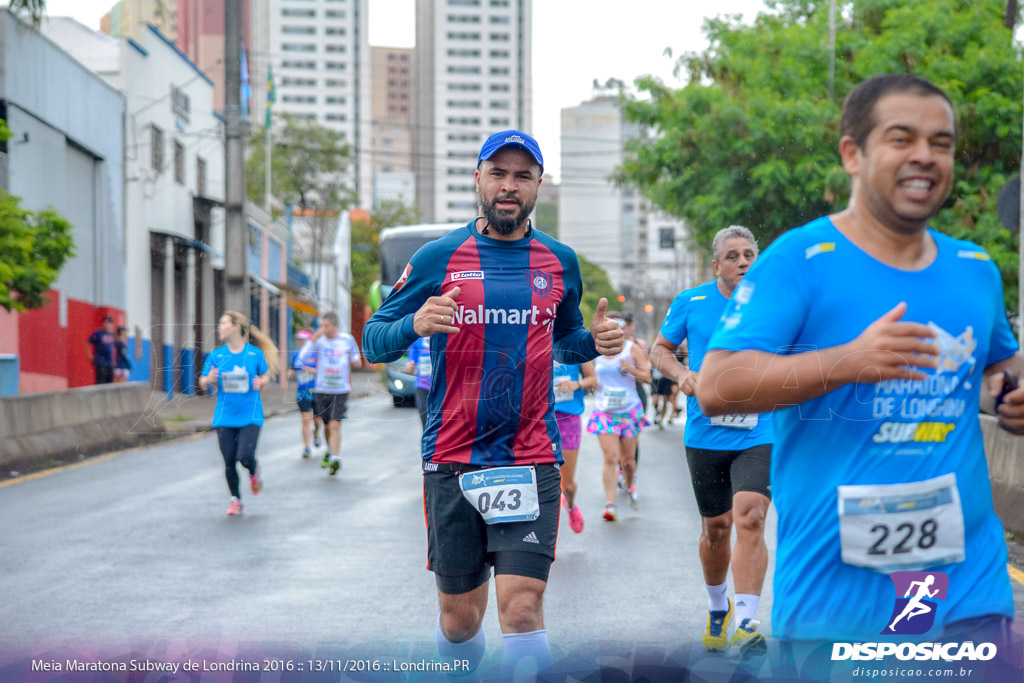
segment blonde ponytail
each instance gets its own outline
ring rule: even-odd
[[[267,374],[277,375],[280,367],[279,350],[270,338],[259,330],[257,326],[251,324],[246,316],[240,312],[228,310],[224,314],[230,317],[232,323],[239,325],[243,339],[247,342],[251,343],[263,352],[269,369]]]

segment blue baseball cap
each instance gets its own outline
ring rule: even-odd
[[[543,158],[537,141],[529,135],[517,130],[507,130],[491,135],[484,143],[479,153],[477,167],[484,160],[488,160],[501,149],[511,146],[519,147],[527,152],[539,165],[543,176]]]

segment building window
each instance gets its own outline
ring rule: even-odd
[[[504,75],[506,76],[510,74],[510,71],[508,67],[490,67],[490,75]]]
[[[280,31],[285,34],[311,35],[315,35],[316,31],[315,27],[305,26],[283,26]]]
[[[281,86],[311,86],[315,87],[317,83],[316,79],[304,78],[297,78],[285,77],[281,79]]]
[[[490,36],[491,41],[502,42],[509,42],[510,38],[509,34],[505,33],[506,34],[496,33],[491,33]]]
[[[342,62],[335,62],[329,61],[325,63],[326,69],[331,70],[342,70],[346,69],[346,64]]]
[[[447,36],[449,40],[474,40],[476,41],[480,40],[481,34],[477,32],[449,32]]]
[[[490,118],[490,126],[501,126],[506,127],[511,125],[510,118]]]
[[[343,105],[346,104],[346,97],[339,97],[329,96],[325,98],[326,104],[339,104]]]
[[[337,36],[343,36],[347,34],[345,28],[337,27],[328,27],[324,30],[326,35]]]
[[[664,227],[659,229],[659,249],[674,249],[675,245],[675,236],[674,229],[670,227],[666,228]]]
[[[347,81],[343,79],[326,79],[324,84],[328,87],[340,87],[342,88],[347,87]]]
[[[345,10],[326,10],[325,15],[328,18],[345,18],[346,14]]]
[[[343,122],[347,120],[346,114],[335,114],[331,113],[333,114],[328,114],[324,117],[327,121],[338,122]]]
[[[448,56],[453,57],[461,57],[478,58],[481,54],[480,50],[476,49],[449,49],[447,52]]]
[[[185,182],[185,149],[181,142],[174,140],[174,174],[175,182],[183,185]]]
[[[315,104],[317,99],[315,95],[283,95],[281,98],[282,102],[302,104]]]
[[[316,69],[316,63],[311,61],[290,61],[286,60],[282,62],[282,68],[307,69]]]
[[[481,84],[477,83],[448,83],[448,91],[462,91],[477,92],[481,90]]]
[[[342,53],[346,52],[346,45],[331,44],[327,44],[325,48],[326,52],[331,53]]]
[[[313,18],[316,14],[315,10],[311,9],[283,9],[281,15],[284,17],[302,17]]]
[[[509,16],[505,15],[490,16],[490,24],[509,24],[511,19]]]
[[[511,104],[507,101],[491,101],[489,106],[493,109],[501,109],[506,110],[511,108]]]
[[[507,50],[490,50],[490,58],[509,58],[511,53]]]
[[[447,151],[447,158],[454,159],[476,159],[478,156],[478,150],[468,150],[466,151]]]
[[[481,121],[480,117],[449,117],[447,121],[449,125],[455,125],[476,126],[480,125]]]
[[[450,23],[480,23],[481,17],[474,15],[448,15],[446,20]]]
[[[462,176],[471,175],[475,173],[475,169],[471,167],[467,168],[447,168],[447,175],[452,176]]]
[[[509,0],[490,0],[490,7],[509,7]]]
[[[451,108],[481,108],[481,102],[473,100],[469,101],[463,100],[447,100],[447,106]]]
[[[297,43],[282,43],[282,50],[285,52],[315,52],[316,48],[315,44]]]
[[[449,0],[448,3],[449,6],[480,6],[480,0]]]
[[[163,131],[155,125],[151,125],[151,169],[159,173],[163,168],[163,151],[164,147],[163,138]]]
[[[472,185],[447,185],[447,192],[474,192],[476,188]]]
[[[458,65],[460,66],[451,66],[447,67],[447,73],[452,74],[480,74],[482,69],[478,66]]]
[[[206,196],[206,161],[201,157],[197,157],[196,164],[196,174],[197,196]]]
[[[470,142],[475,143],[480,142],[480,135],[476,134],[448,134],[447,139],[451,142]]]

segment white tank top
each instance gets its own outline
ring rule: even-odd
[[[621,361],[626,360],[632,364],[631,353],[633,342],[626,339],[622,352],[613,357],[598,356],[594,362],[599,388],[596,394],[596,406],[598,410],[611,413],[627,413],[642,406],[636,387],[636,380],[633,375],[625,372],[621,369]]]

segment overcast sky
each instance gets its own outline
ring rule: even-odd
[[[763,0],[719,0],[707,4],[694,0],[533,0],[533,131],[528,131],[537,138],[545,157],[546,175],[553,181],[560,175],[560,109],[578,104],[593,96],[592,83],[595,78],[603,82],[612,77],[631,83],[638,75],[651,74],[661,77],[666,83],[682,85],[671,77],[673,61],[663,54],[669,46],[677,56],[682,52],[702,50],[707,45],[701,30],[706,15],[740,13],[748,21],[764,9]],[[369,0],[369,39],[372,46],[413,47],[415,0]],[[48,13],[53,16],[72,16],[87,26],[98,29],[100,18],[114,5],[114,0],[47,0]]]

